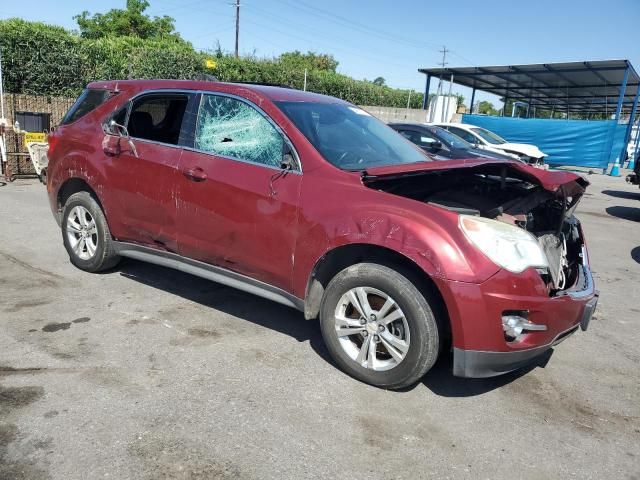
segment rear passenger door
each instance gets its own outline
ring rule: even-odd
[[[297,226],[298,204],[302,174],[298,159],[284,134],[266,114],[252,103],[234,96],[202,93],[196,124],[193,149],[185,149],[180,162],[178,227],[179,251],[184,256],[223,267],[290,291]],[[283,153],[290,150],[294,160],[290,170],[282,170]]]
[[[119,209],[118,215],[110,215],[110,223],[117,223],[112,228],[119,241],[129,241],[171,251],[177,251],[176,232],[177,207],[175,197],[179,162],[185,140],[183,127],[188,110],[192,108],[195,96],[188,93],[167,91],[144,94],[137,97],[121,111],[116,113],[114,120],[126,127],[130,141],[126,138],[120,138],[120,153],[113,157],[108,169],[109,183]]]

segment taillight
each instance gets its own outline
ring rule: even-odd
[[[51,157],[55,149],[55,148],[59,141],[59,137],[56,133],[52,132],[52,133],[48,135],[48,148],[47,155],[50,160],[52,158]]]

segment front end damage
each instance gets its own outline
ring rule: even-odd
[[[588,183],[581,177],[564,172],[548,172],[512,162],[488,162],[466,161],[461,164],[430,166],[422,170],[404,171],[368,171],[363,174],[363,183],[370,188],[409,198],[458,213],[461,218],[481,218],[514,226],[525,231],[533,237],[546,257],[544,264],[514,272],[504,268],[492,278],[478,284],[450,283],[443,295],[449,307],[453,338],[454,375],[470,377],[484,377],[504,373],[520,367],[572,333],[582,324],[585,330],[597,302],[597,298],[588,264],[588,256],[581,226],[574,213]]]
[[[517,226],[531,233],[536,237],[548,260],[548,268],[538,269],[551,297],[576,286],[584,263],[584,244],[578,220],[573,214],[589,182],[577,176],[565,184],[555,184],[547,189],[536,177],[536,173],[525,171],[511,163],[486,163],[469,168],[433,169],[428,171],[382,176],[364,175],[363,182],[369,187],[410,198],[462,214],[487,218]]]

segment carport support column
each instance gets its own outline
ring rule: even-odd
[[[627,83],[630,69],[628,65],[625,71],[623,81],[621,85],[620,91],[615,115],[616,125],[619,120],[622,112],[623,103],[625,96]],[[611,176],[618,176],[621,174],[619,172],[620,162],[623,156],[618,156],[614,161],[614,163],[609,174]],[[626,149],[626,144],[622,147]]]
[[[422,104],[422,108],[423,110],[427,110],[428,106],[428,99],[430,87],[431,75],[427,74],[426,79],[425,90]]]
[[[640,86],[639,84],[636,90],[636,94],[628,123],[625,135],[625,140],[622,149],[620,157],[622,164],[624,158],[631,135],[632,130],[635,119],[635,115],[637,110],[638,102],[640,94]],[[635,166],[635,152],[633,152],[629,162],[628,168],[633,169]]]
[[[470,109],[469,113],[472,114],[473,114],[474,105],[476,90],[475,86],[472,90],[472,94],[471,98]]]
[[[629,168],[631,168],[631,163],[632,161],[635,168],[635,161],[638,154],[639,149],[640,145],[640,121],[636,133],[636,138],[634,147],[633,152],[633,157],[631,162],[630,163]]]
[[[629,73],[629,68],[627,65],[621,87],[615,116],[615,120],[619,120],[622,111],[623,101],[625,97],[626,89]]]

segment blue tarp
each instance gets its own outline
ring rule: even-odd
[[[526,143],[535,145],[548,155],[546,162],[551,165],[579,166],[584,167],[607,168],[607,164],[614,161],[619,156],[623,146],[627,124],[619,124],[614,120],[585,121],[581,120],[537,119],[529,119],[505,117],[495,117],[479,115],[463,115],[462,123],[474,125],[485,128],[496,133],[510,142],[519,143]]]

